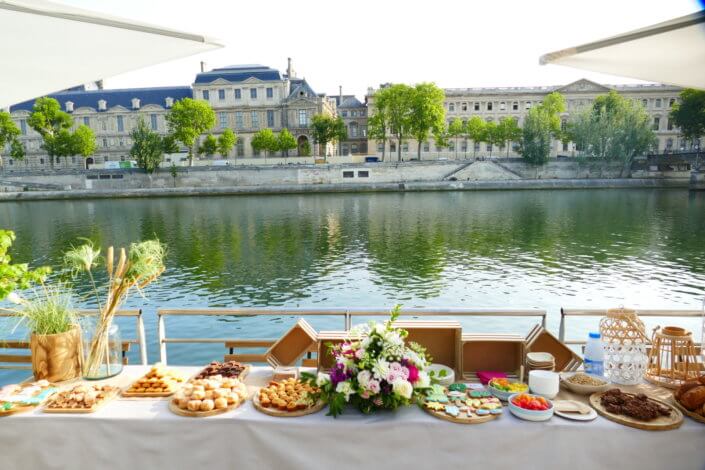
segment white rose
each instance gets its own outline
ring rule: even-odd
[[[397,379],[392,385],[394,393],[395,393],[407,399],[411,398],[413,391],[413,387],[411,383],[406,380],[401,379]]]
[[[345,401],[348,402],[350,397],[354,392],[351,385],[349,381],[345,381],[343,382],[339,382],[336,387],[336,391],[337,393],[341,393],[345,395]]]
[[[330,382],[330,378],[329,374],[319,372],[317,376],[316,383],[317,387],[321,387],[325,385]]]
[[[419,372],[418,380],[414,383],[414,388],[426,388],[430,387],[430,378],[427,372]]]
[[[376,378],[383,380],[388,376],[389,372],[389,363],[383,359],[379,359],[373,367],[373,372]]]
[[[358,372],[357,378],[358,382],[362,388],[367,388],[367,385],[372,377],[372,375],[370,371],[365,370]]]

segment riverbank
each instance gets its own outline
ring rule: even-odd
[[[562,179],[540,180],[494,180],[472,181],[420,181],[397,183],[347,183],[325,184],[286,184],[263,186],[191,187],[82,190],[6,192],[0,194],[0,201],[62,200],[79,199],[133,198],[241,195],[253,194],[257,195],[280,194],[393,192],[454,191],[504,190],[581,189],[652,188],[688,188],[688,182],[678,179],[658,179],[654,178],[630,179],[609,178],[611,179]]]

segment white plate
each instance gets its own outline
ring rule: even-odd
[[[598,415],[596,411],[591,408],[589,414],[571,413],[562,412],[554,409],[554,414],[563,418],[571,420],[580,421],[590,421],[595,419]]]

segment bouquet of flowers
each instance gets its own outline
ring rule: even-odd
[[[405,344],[406,331],[392,326],[399,314],[399,305],[391,313],[390,319],[383,323],[372,322],[351,329],[348,339],[343,343],[330,347],[336,363],[328,373],[310,374],[301,374],[304,379],[317,385],[320,390],[319,397],[329,404],[329,415],[338,416],[346,404],[351,404],[364,413],[370,413],[381,408],[390,410],[409,405],[427,389],[431,386],[431,379],[426,369],[430,363],[424,348],[415,343]]]

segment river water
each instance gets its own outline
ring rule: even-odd
[[[561,307],[587,307],[700,308],[705,291],[705,193],[690,193],[684,190],[630,190],[508,191],[293,195],[96,200],[95,201],[0,202],[0,227],[14,230],[18,237],[12,252],[16,261],[60,266],[62,251],[88,236],[102,246],[120,246],[156,236],[168,245],[167,270],[158,282],[148,287],[144,299],[134,295],[127,306],[144,308],[150,361],[157,360],[156,307],[390,307],[397,303],[409,306],[520,308],[536,307],[548,310],[548,328],[557,333]],[[239,319],[187,317],[167,320],[168,336],[276,338],[295,321],[293,317]],[[223,345],[193,346],[169,345],[170,363],[200,364],[223,356]],[[462,319],[466,331],[527,332],[533,322],[527,319]],[[571,320],[568,336],[581,339],[597,326],[597,319]],[[325,317],[310,319],[317,329],[342,328],[340,320]],[[84,283],[77,287],[81,306],[91,306]],[[677,322],[699,331],[699,319]],[[126,337],[134,333],[133,325],[120,321]]]

